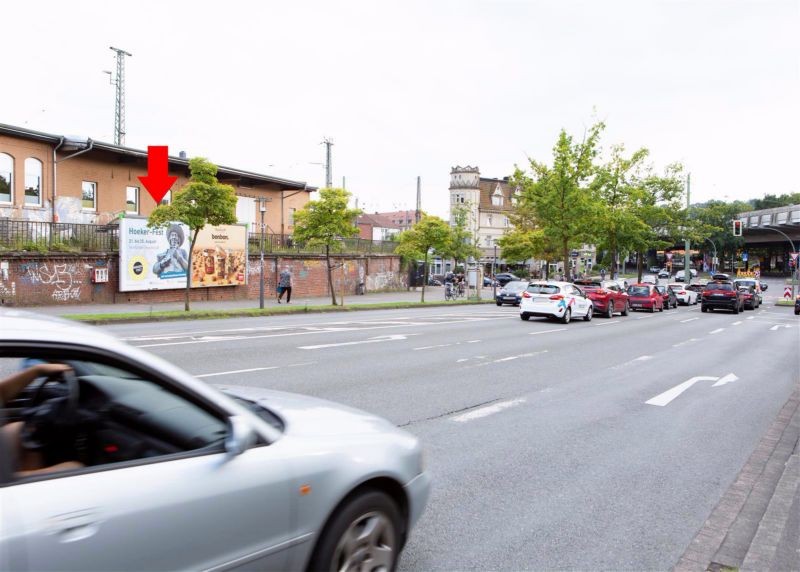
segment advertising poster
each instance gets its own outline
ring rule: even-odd
[[[189,236],[188,227],[180,223],[173,223],[163,228],[147,228],[147,219],[123,218],[120,222],[119,244],[120,252],[120,291],[135,291],[185,288],[188,265],[188,254]]]
[[[224,225],[222,226],[206,226],[199,234],[192,253],[192,287],[208,287],[238,285],[246,285],[247,275],[247,227],[243,225]]]

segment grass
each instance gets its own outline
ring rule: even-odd
[[[341,312],[369,310],[398,309],[405,309],[429,307],[494,303],[493,299],[486,300],[466,300],[447,302],[442,301],[426,302],[388,302],[339,306],[325,305],[286,306],[263,308],[245,308],[226,310],[192,310],[188,312],[180,310],[141,312],[90,314],[69,314],[62,316],[68,319],[97,325],[102,324],[172,320],[190,320],[269,316],[276,315]]]

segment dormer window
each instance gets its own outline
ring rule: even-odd
[[[492,195],[492,205],[495,206],[502,207],[504,203],[504,199],[503,195],[502,190],[499,184],[498,184],[495,189]]]

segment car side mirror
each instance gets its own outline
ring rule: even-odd
[[[766,284],[761,284],[760,286],[762,291],[766,291],[768,287],[768,285]]]
[[[241,416],[236,415],[228,418],[228,430],[225,442],[225,450],[228,458],[232,458],[239,455],[251,447],[256,441],[256,435],[255,431],[249,422]]]

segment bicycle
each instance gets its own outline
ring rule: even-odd
[[[450,282],[446,282],[444,286],[444,295],[445,301],[449,301],[455,299],[455,290],[454,285]]]
[[[454,289],[454,298],[463,298],[465,295],[465,285],[463,282],[459,282]]]

